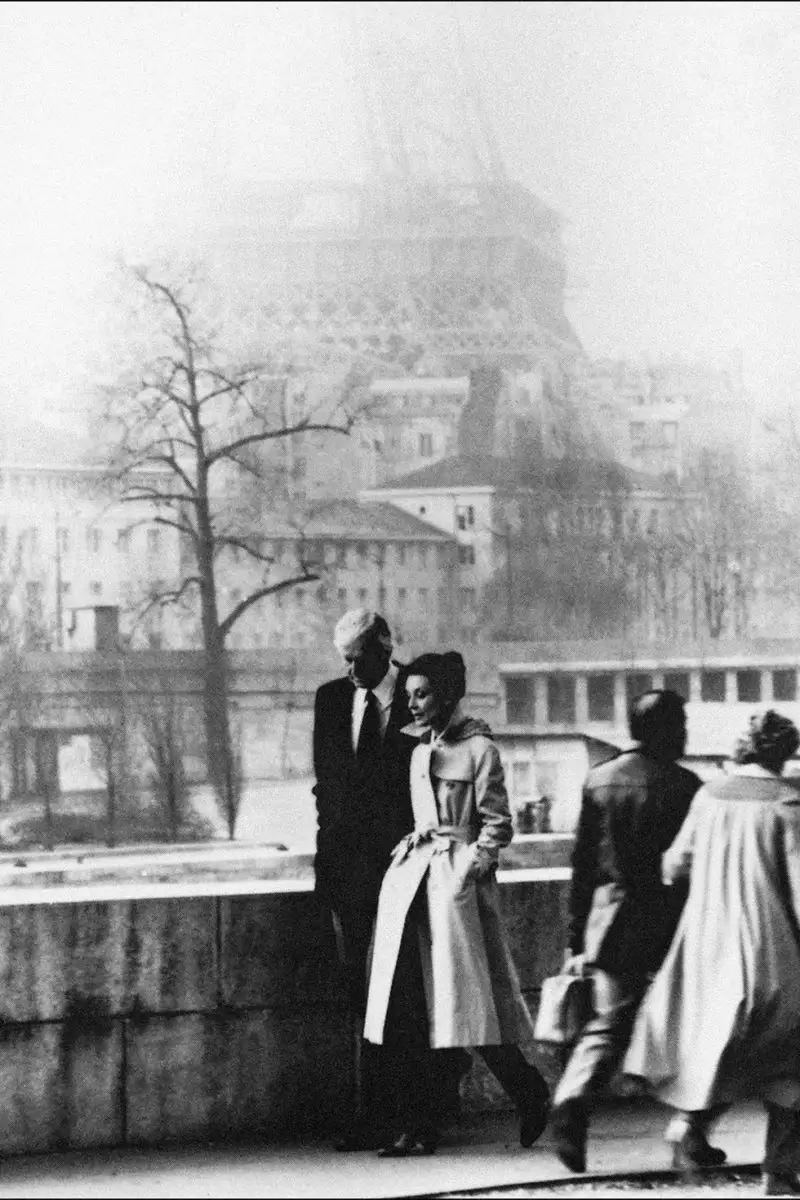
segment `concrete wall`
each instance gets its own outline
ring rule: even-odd
[[[115,899],[99,899],[108,889],[81,888],[33,890],[0,901],[0,1154],[126,1144],[153,1144],[238,1137],[327,1136],[340,1127],[352,1089],[349,1027],[341,974],[327,917],[304,880],[208,885],[207,894],[182,895],[180,885],[117,884]],[[507,923],[526,996],[534,1009],[541,980],[557,969],[562,955],[568,871],[558,868],[541,871],[505,871],[502,891]],[[464,1107],[479,1108],[507,1102],[484,1068],[476,1065],[464,1088]]]

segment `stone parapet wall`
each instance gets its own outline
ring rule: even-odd
[[[92,887],[51,890],[43,900],[27,889],[0,904],[0,1154],[243,1137],[325,1136],[339,1128],[352,1093],[351,1035],[343,982],[328,918],[304,879],[205,888],[207,895],[182,895],[180,885],[119,885],[114,899]],[[563,868],[503,872],[502,894],[508,927],[525,994],[534,1009],[542,979],[558,969],[563,950],[568,882]],[[464,1107],[481,1108],[507,1102],[482,1066],[476,1065],[464,1085]]]

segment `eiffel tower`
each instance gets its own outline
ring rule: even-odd
[[[433,13],[422,43],[389,14],[393,5],[355,5],[352,41],[362,85],[367,171],[364,184],[314,182],[282,188],[260,198],[251,222],[232,234],[234,256],[248,271],[247,294],[252,297],[255,272],[258,303],[247,315],[253,340],[305,369],[324,370],[354,362],[368,373],[460,375],[488,363],[514,369],[555,371],[581,348],[563,310],[566,269],[560,215],[508,175],[472,66],[455,3],[425,5]]]

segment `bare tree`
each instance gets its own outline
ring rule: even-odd
[[[237,807],[227,695],[226,639],[241,617],[263,598],[318,578],[314,563],[308,562],[299,538],[296,568],[275,578],[274,560],[252,515],[256,499],[281,510],[271,515],[291,525],[297,518],[291,503],[291,488],[285,488],[285,459],[275,448],[304,432],[348,434],[354,422],[355,381],[348,375],[315,411],[292,417],[287,400],[291,369],[283,362],[242,363],[222,350],[219,334],[202,312],[202,291],[195,285],[162,278],[145,268],[131,272],[154,319],[155,353],[152,343],[135,368],[104,393],[103,418],[112,469],[123,502],[151,505],[155,524],[175,530],[186,548],[178,578],[149,595],[148,605],[175,605],[190,596],[199,607],[205,665],[204,706],[208,776],[226,813],[229,834],[232,838]],[[218,585],[221,555],[236,551],[260,571],[257,583],[223,613]]]

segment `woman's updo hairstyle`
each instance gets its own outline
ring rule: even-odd
[[[754,763],[779,771],[800,745],[800,734],[792,721],[773,710],[768,710],[762,714],[751,716],[747,733],[740,738],[736,746],[734,757],[738,764]]]
[[[454,707],[464,697],[466,690],[466,670],[462,655],[454,650],[443,653],[425,653],[415,658],[407,668],[408,676],[418,675],[427,678],[433,690]]]

